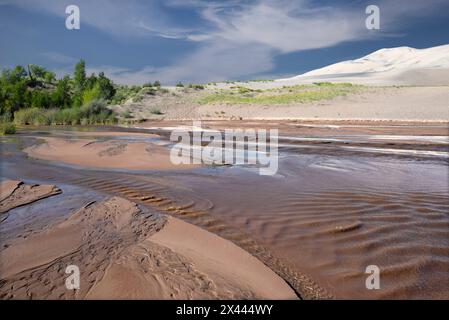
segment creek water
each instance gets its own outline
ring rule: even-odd
[[[96,170],[27,158],[21,149],[35,143],[40,136],[76,137],[76,131],[39,128],[1,139],[1,177],[5,178],[56,184],[72,196],[57,208],[63,214],[68,214],[78,200],[100,197],[109,193],[142,200],[141,193],[156,195],[162,201],[148,201],[148,205],[173,213],[189,210],[185,215],[186,219],[232,240],[238,244],[247,242],[246,237],[262,245],[294,272],[306,275],[335,297],[364,299],[383,298],[424,298],[449,299],[449,145],[447,125],[420,126],[389,125],[363,126],[300,126],[290,123],[276,123],[272,127],[279,127],[279,162],[277,174],[270,176],[260,176],[256,167],[244,166],[205,167],[191,170],[157,171]],[[377,265],[380,270],[380,290],[368,290],[365,285],[368,265]],[[161,134],[160,140],[152,138],[148,141],[167,143],[168,129],[148,126],[138,131]],[[2,228],[3,232],[8,233],[8,224],[17,229],[13,210]],[[15,209],[30,221],[25,209]],[[257,126],[253,123],[239,123],[234,126]],[[38,210],[44,211],[44,202],[37,202]],[[235,236],[223,226],[229,226],[240,236]],[[226,124],[214,123],[209,125],[219,129]],[[53,213],[48,219],[56,219]]]

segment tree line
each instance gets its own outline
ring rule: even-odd
[[[79,108],[86,105],[95,100],[101,100],[109,101],[114,97],[116,90],[112,81],[105,76],[103,72],[86,76],[85,61],[81,59],[75,66],[73,77],[67,75],[58,80],[53,72],[36,65],[29,65],[25,67],[19,65],[11,69],[5,69],[1,72],[0,81],[0,113],[4,119],[7,118],[13,119],[14,113],[21,109],[28,108],[60,109],[71,108]]]

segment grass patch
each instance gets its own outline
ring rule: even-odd
[[[274,80],[270,79],[254,79],[246,81],[247,83],[252,82],[264,82],[262,83],[274,82]]]
[[[243,87],[239,87],[228,90],[221,90],[214,93],[206,95],[200,98],[198,102],[201,104],[248,104],[271,105],[297,103],[304,103],[325,100],[330,100],[336,97],[345,95],[349,93],[356,92],[361,87],[346,83],[342,84],[322,83],[310,85],[302,85],[263,90],[253,90]]]

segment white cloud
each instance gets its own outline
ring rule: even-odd
[[[215,23],[219,29],[215,36],[229,42],[243,44],[253,43],[265,45],[284,53],[308,49],[327,47],[346,41],[360,39],[364,33],[364,26],[361,22],[361,15],[354,12],[340,10],[333,8],[324,8],[320,10],[315,10],[313,14],[309,14],[309,9],[305,6],[294,8],[301,13],[294,16],[290,13],[291,8],[271,5],[262,2],[237,13],[220,15],[219,10],[205,10],[204,17]]]
[[[41,55],[50,61],[53,62],[60,64],[72,64],[76,62],[78,60],[73,57],[68,56],[61,53],[55,52],[45,52],[41,54]]]
[[[333,11],[329,8],[314,11],[312,16],[306,2],[297,2],[294,7],[282,6],[266,1],[261,1],[254,5],[237,8],[221,7],[216,4],[200,8],[202,16],[213,28],[198,34],[189,36],[191,40],[203,42],[202,46],[194,52],[170,66],[159,68],[145,68],[141,71],[121,74],[119,78],[123,82],[144,82],[150,79],[158,79],[164,82],[172,83],[179,81],[204,82],[238,78],[264,72],[268,73],[274,66],[273,57],[277,54],[315,48],[326,47],[345,41],[354,40],[361,37],[364,25],[360,19],[360,15],[356,15],[352,12]],[[290,15],[293,9],[301,14],[297,16]]]
[[[388,32],[376,33],[368,32],[365,28],[365,8],[361,3],[350,6],[324,6],[318,7],[308,0],[201,1],[197,0],[168,0],[164,2],[165,7],[188,8],[195,11],[202,20],[189,26],[182,25],[167,9],[161,9],[156,0],[143,1],[133,0],[124,1],[114,0],[63,0],[59,1],[45,0],[36,0],[32,2],[25,0],[0,0],[0,4],[5,3],[12,3],[26,8],[44,11],[64,16],[66,4],[76,4],[80,5],[82,22],[119,37],[143,37],[141,41],[148,41],[145,36],[150,35],[177,40],[196,41],[200,47],[167,67],[147,66],[137,71],[122,68],[106,67],[105,72],[118,82],[127,83],[141,83],[157,79],[167,83],[173,83],[177,81],[211,81],[237,78],[262,73],[270,73],[274,66],[274,57],[281,54],[310,49],[326,48],[344,42],[391,35],[395,25],[401,25],[404,18],[422,14],[432,12],[444,5],[446,0],[421,1],[416,0],[380,1],[382,25],[388,27]],[[203,26],[200,30],[195,25]]]
[[[159,67],[147,66],[137,71],[128,69],[109,66],[100,66],[93,68],[88,68],[87,73],[104,71],[106,75],[118,83],[125,84],[142,84],[146,82],[158,80],[165,84],[173,84],[179,81],[186,83],[205,82],[223,80],[254,74],[254,69],[258,72],[269,72],[274,66],[271,56],[271,50],[265,47],[249,46],[230,47],[229,44],[214,43],[209,46],[204,47],[179,62],[169,66],[163,67]]]
[[[179,36],[183,35],[186,31],[180,28],[173,28],[174,22],[173,17],[167,15],[164,11],[159,9],[156,0],[148,0],[144,1],[134,0],[123,1],[119,0],[56,0],[0,0],[0,4],[6,4],[18,6],[24,9],[48,13],[63,17],[66,17],[65,8],[69,5],[77,5],[80,9],[81,28],[85,25],[91,26],[103,31],[117,36],[128,37],[137,37],[151,35],[161,36],[166,33],[171,34],[179,33]]]

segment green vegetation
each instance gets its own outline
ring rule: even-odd
[[[128,119],[133,118],[133,117],[130,111],[128,110],[124,110],[126,111],[123,111],[121,115],[123,118]]]
[[[116,85],[102,73],[86,75],[86,64],[84,60],[80,60],[75,66],[73,76],[67,75],[57,80],[54,73],[38,65],[18,66],[12,69],[6,69],[1,72],[0,81],[0,134],[6,134],[15,133],[15,125],[58,125],[111,124],[117,121],[112,112],[107,108],[107,104],[121,104],[130,99],[134,101],[142,100],[144,95],[155,95],[158,91],[167,94],[168,90],[161,88],[161,83],[157,81],[140,86],[132,86]],[[123,118],[131,118],[131,112],[123,114]]]
[[[184,87],[184,84],[182,82],[178,82],[176,85],[176,87]]]
[[[231,87],[231,89],[238,89],[238,93],[241,94],[245,94],[255,92],[263,92],[263,90],[255,90],[248,88],[240,86],[238,87]]]
[[[137,96],[142,88],[138,86],[130,86],[123,85],[119,86],[116,86],[116,92],[114,96],[111,101],[112,104],[121,104],[128,100]],[[144,86],[143,88],[148,88]]]
[[[252,80],[245,81],[248,83],[253,82],[274,82],[274,80],[270,79],[254,79]]]
[[[204,90],[205,88],[205,86],[200,84],[189,84],[188,87],[189,88],[197,90]]]
[[[154,83],[147,83],[141,86],[136,86],[116,85],[115,88],[116,91],[115,94],[111,100],[111,104],[117,105],[122,104],[128,100],[132,100],[132,102],[138,102],[142,101],[145,95],[156,95],[159,91],[159,93],[164,94],[169,93],[169,90],[161,87],[159,81],[155,81]]]
[[[111,110],[106,107],[106,102],[103,100],[95,100],[90,102],[90,103],[79,108],[55,109],[31,108],[26,108],[16,111],[14,115],[14,124],[21,125],[70,125],[105,124],[112,124],[116,121]]]
[[[253,104],[270,105],[296,103],[303,103],[324,100],[329,100],[339,96],[343,96],[349,93],[356,91],[361,87],[346,83],[341,84],[323,83],[319,83],[311,85],[302,85],[287,87],[286,86],[278,89],[254,90],[244,87],[232,87],[231,90],[222,90],[204,96],[199,99],[199,103],[204,104]]]
[[[6,69],[1,72],[0,81],[0,100],[1,134],[15,133],[15,125],[56,125],[61,124],[65,125],[84,124],[107,124],[115,122],[115,118],[107,106],[116,96],[116,88],[110,79],[103,74],[86,76],[85,62],[81,59],[75,66],[73,78],[67,75],[58,80],[53,72],[49,71],[42,67],[34,65],[28,65],[26,70],[21,65],[11,69]]]
[[[317,86],[324,87],[351,87],[354,85],[351,83],[340,83],[322,82],[315,82],[312,84]]]
[[[1,121],[0,124],[0,135],[14,134],[16,132],[16,128],[14,124],[10,122],[5,122]]]
[[[154,109],[150,111],[152,112],[150,113],[157,115],[161,115],[164,113],[159,109]]]

